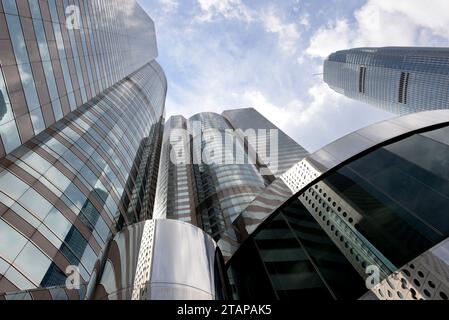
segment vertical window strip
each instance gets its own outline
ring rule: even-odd
[[[18,67],[20,77],[24,91],[28,109],[31,119],[35,135],[36,135],[45,129],[45,125],[38,97],[33,75],[23,34],[21,23],[19,16],[15,15],[5,14],[7,23],[11,36],[11,40],[15,57]]]
[[[81,18],[80,23],[80,31],[79,29],[80,34],[81,42],[86,66],[89,80],[89,84],[91,91],[92,97],[96,96],[95,95],[95,91],[93,78],[92,73],[92,67],[90,63],[88,49],[85,35],[84,31],[86,26],[83,25],[83,21]],[[80,8],[80,3],[76,0],[75,0],[75,4]]]
[[[59,23],[59,19],[56,6],[55,0],[48,0],[48,3],[53,26],[53,30],[55,35],[56,43],[60,60],[63,75],[71,111],[75,110],[77,106],[72,83],[66,54],[62,35],[61,26]]]
[[[96,43],[94,37],[94,29],[93,31],[94,26],[92,22],[92,18],[90,13],[89,11],[89,7],[88,0],[82,0],[84,5],[84,9],[87,23],[89,36],[92,50],[94,63],[97,77],[96,81],[98,85],[100,91],[103,91],[104,87],[102,83],[101,73],[100,72],[98,58],[97,48]]]
[[[41,15],[40,8],[38,0],[29,0],[29,3],[32,14],[33,24],[41,58],[44,72],[47,84],[47,87],[51,101],[53,111],[56,121],[61,120],[63,116],[62,107],[59,98],[59,93],[57,87],[52,65],[46,36]]]
[[[21,141],[11,106],[1,66],[0,67],[0,135],[6,154],[12,151],[21,145]]]
[[[83,75],[81,68],[80,57],[79,55],[77,46],[73,29],[68,29],[68,35],[71,48],[75,65],[75,68],[78,78],[79,85],[82,98],[82,102],[85,103],[87,102],[87,95],[85,90],[85,86],[84,82]],[[64,7],[67,8],[69,4],[68,0],[64,0]]]

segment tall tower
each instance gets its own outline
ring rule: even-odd
[[[165,127],[155,205],[155,218],[180,220],[191,223],[201,228],[217,240],[221,238],[224,231],[230,227],[235,220],[268,184],[308,154],[305,150],[253,108],[224,111],[222,115],[214,113],[200,113],[187,120],[181,116],[170,117]],[[250,129],[254,134],[250,134]]]
[[[223,112],[223,116],[230,122],[233,128],[238,129],[241,134],[248,130],[263,130],[266,134],[266,139],[261,133],[248,139],[248,143],[256,152],[260,159],[260,162],[266,164],[268,168],[275,177],[279,177],[299,161],[310,154],[305,149],[256,110],[253,108],[229,110]],[[276,148],[271,147],[271,130],[276,130],[277,139],[273,139],[277,144]],[[277,155],[272,157],[267,151],[273,152],[277,151]],[[265,145],[267,150],[262,150],[261,145]],[[257,142],[253,140],[257,136]]]
[[[109,242],[124,227],[149,218],[149,213],[141,208],[151,208],[156,179],[149,169],[158,164],[167,86],[165,75],[156,61],[157,49],[153,22],[135,1],[77,0],[20,1],[2,0],[0,6],[0,293],[66,285],[68,266],[79,268],[82,289],[94,282],[101,272],[102,264],[97,262],[104,254]],[[83,298],[87,290],[79,290],[79,298]]]
[[[384,48],[361,48],[339,51],[330,55],[324,64],[324,81],[334,90],[350,98],[371,104],[386,111],[397,114],[406,114],[429,110],[444,109],[449,108],[449,48],[397,47],[386,47]]]

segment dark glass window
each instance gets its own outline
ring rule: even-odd
[[[67,282],[66,281],[67,275],[66,275],[59,269],[55,263],[52,263],[40,284],[42,288],[43,287],[51,287],[63,285]]]
[[[279,211],[247,240],[227,264],[234,297],[245,298],[273,297],[277,299],[300,299],[309,298],[332,299],[359,298],[366,290],[364,279],[366,266],[377,265],[380,269],[382,279],[449,237],[449,221],[447,211],[449,203],[449,127],[422,134],[417,134],[403,140],[378,149],[354,161],[328,176],[291,203],[286,208]]]
[[[1,90],[0,91],[0,122],[6,114],[8,110],[7,109],[5,99]]]
[[[357,222],[356,227],[367,239],[391,261],[399,267],[407,263],[423,252],[442,241],[449,236],[449,220],[447,214],[449,203],[449,145],[421,135],[415,135],[407,139],[375,151],[340,170],[325,181],[363,217]],[[433,135],[447,136],[449,130],[441,129],[433,133]]]
[[[357,299],[365,293],[364,282],[332,241],[313,218],[304,206],[296,200],[286,208],[282,210],[272,221],[264,225],[256,235],[242,246],[228,265],[228,271],[234,298],[245,299],[275,299],[296,301],[300,299],[318,299],[322,300],[343,299]]]

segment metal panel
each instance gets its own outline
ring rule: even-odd
[[[170,298],[181,299],[194,299],[198,300],[215,298],[215,283],[214,276],[215,256],[216,246],[215,241],[201,230],[189,224],[181,222],[169,220],[157,220],[155,234],[152,271],[151,269],[150,294],[152,300],[166,299]]]

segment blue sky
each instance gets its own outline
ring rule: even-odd
[[[449,46],[449,0],[283,0],[277,1],[255,0],[138,0],[155,22],[158,40],[159,54],[158,60],[164,69],[168,79],[167,115],[181,114],[188,117],[202,111],[211,111],[220,113],[224,110],[245,107],[254,107],[306,148],[312,152],[342,136],[365,126],[395,116],[362,103],[353,101],[335,93],[324,84],[320,75],[324,58],[334,51],[351,47],[396,45]]]

